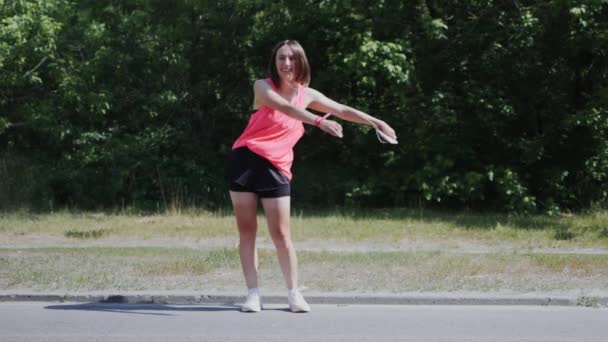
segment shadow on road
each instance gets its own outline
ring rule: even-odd
[[[82,304],[62,304],[45,306],[45,309],[52,310],[71,310],[94,311],[121,313],[141,314],[146,315],[165,315],[170,316],[170,313],[163,313],[157,311],[176,312],[183,312],[187,311],[192,312],[206,312],[229,311],[239,311],[241,306],[235,305],[175,305],[153,304],[140,304],[92,303],[84,303]]]

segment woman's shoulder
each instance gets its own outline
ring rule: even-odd
[[[268,78],[264,79],[259,79],[255,80],[253,85],[254,97],[253,109],[256,110],[262,107],[259,100],[258,95],[264,92],[269,88],[273,88],[272,83],[272,81]]]
[[[253,90],[254,94],[265,91],[271,85],[265,80],[267,79],[257,79],[259,80],[255,80],[253,84]]]
[[[260,86],[269,86],[274,88],[274,84],[271,78],[265,78],[261,79],[256,79],[253,84],[255,86],[253,87]]]
[[[311,100],[314,99],[318,98],[321,93],[313,88],[312,88],[308,86],[303,86],[306,96],[308,96]]]
[[[257,79],[253,82],[253,86],[256,87],[266,84],[267,84],[267,83],[266,79]]]

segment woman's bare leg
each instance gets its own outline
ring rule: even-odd
[[[277,251],[278,260],[288,288],[293,289],[297,288],[298,284],[298,270],[296,253],[291,239],[290,228],[290,196],[275,198],[262,198],[262,202],[268,224],[269,232]]]
[[[311,308],[298,290],[298,266],[296,254],[291,238],[290,229],[290,196],[276,198],[263,198],[262,201],[268,223],[269,231],[274,243],[279,261],[288,289],[288,300],[291,311],[296,312],[309,312]]]
[[[246,284],[248,288],[258,288],[258,283],[257,279],[258,275],[258,258],[255,245],[257,230],[257,205],[258,197],[255,193],[243,192],[236,192],[230,191],[230,195],[232,202],[238,228],[239,232],[239,246],[240,258]]]

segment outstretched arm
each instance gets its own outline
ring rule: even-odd
[[[373,126],[394,139],[396,139],[396,135],[394,129],[385,122],[361,111],[339,103],[327,97],[319,91],[311,88],[307,88],[311,101],[308,107],[317,111],[330,113],[342,119],[349,121]]]
[[[297,107],[293,105],[281,96],[264,80],[257,80],[254,84],[254,93],[256,98],[256,102],[261,105],[265,105],[281,112],[305,123],[314,125],[315,121],[319,116]],[[334,136],[342,137],[342,126],[337,122],[330,120],[323,120],[319,126],[320,129]]]

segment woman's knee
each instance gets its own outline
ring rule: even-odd
[[[257,227],[255,226],[251,226],[247,227],[239,227],[239,239],[241,243],[255,243],[257,232]]]
[[[290,235],[284,230],[282,229],[277,229],[272,235],[272,239],[274,244],[277,249],[287,249],[292,248],[292,243]]]

